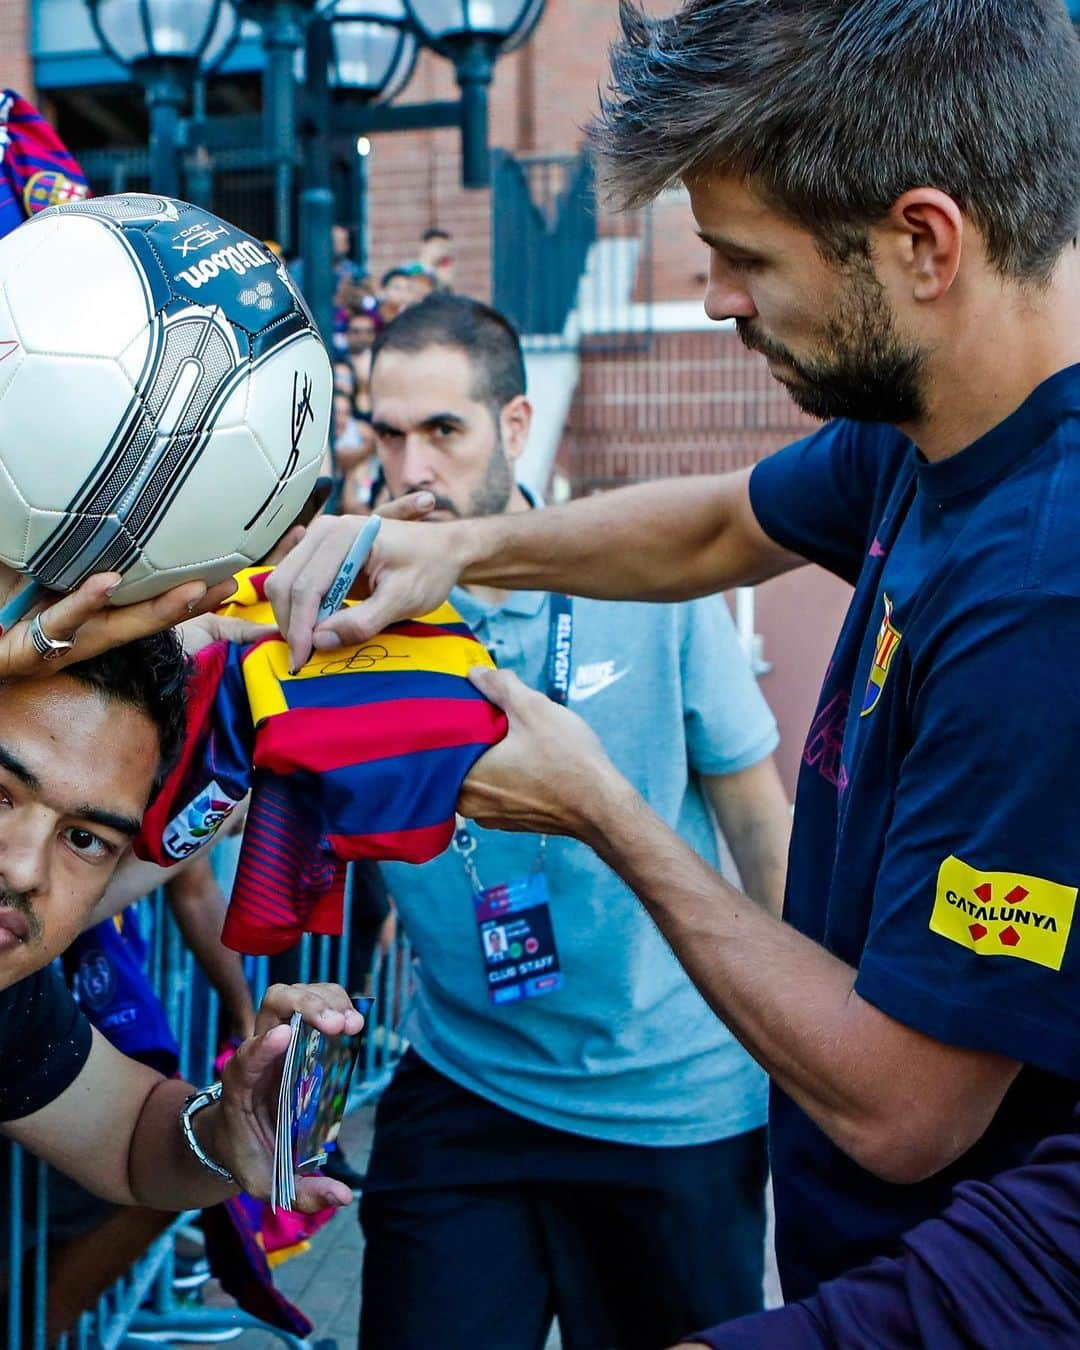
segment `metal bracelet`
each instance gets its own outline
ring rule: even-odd
[[[186,1099],[180,1115],[180,1121],[185,1140],[194,1155],[203,1166],[224,1181],[232,1185],[237,1185],[235,1177],[225,1168],[209,1157],[202,1148],[194,1132],[191,1119],[199,1111],[219,1101],[222,1095],[222,1083],[218,1081],[206,1088],[191,1095]]]

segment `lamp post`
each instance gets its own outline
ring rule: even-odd
[[[406,86],[414,70],[418,48],[416,35],[409,23],[404,0],[323,0],[318,13],[331,23],[332,48],[329,75],[331,89],[356,102],[370,103],[389,102]]]
[[[357,137],[356,146],[356,191],[357,219],[354,244],[354,259],[362,277],[368,270],[370,253],[369,240],[368,188],[369,178],[369,159],[373,144],[369,137],[362,135]]]
[[[180,193],[179,148],[182,110],[197,72],[209,72],[225,57],[236,37],[239,20],[231,0],[155,0],[86,0],[94,28],[103,47],[117,61],[128,68],[143,87],[150,119],[150,185],[153,190],[169,197]]]
[[[488,142],[488,95],[495,59],[521,45],[530,35],[543,10],[545,0],[404,0],[405,7],[424,44],[453,61],[461,94],[462,180],[465,187],[484,187],[491,181]]]
[[[287,254],[293,247],[292,202],[298,143],[298,126],[295,70],[298,57],[304,46],[306,26],[318,0],[241,0],[241,14],[259,24],[266,58],[264,81],[264,144],[274,163],[274,235]]]
[[[332,103],[364,107],[391,99],[407,84],[415,66],[418,43],[406,14],[404,0],[321,0],[307,33],[305,81],[307,98],[307,142],[305,154],[305,184],[301,199],[303,269],[306,296],[328,344],[332,339],[333,261],[330,241],[333,222],[329,136],[333,121]],[[364,228],[365,207],[361,202],[360,223]]]
[[[319,11],[331,24],[331,57],[328,75],[330,87],[342,105],[364,106],[389,103],[408,84],[415,68],[419,45],[406,13],[404,0],[328,0]],[[368,158],[372,149],[371,138],[362,134],[356,138],[356,155],[353,164],[357,211],[355,260],[363,272],[367,265],[367,202]]]

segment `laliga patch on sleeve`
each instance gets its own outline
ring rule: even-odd
[[[211,780],[193,801],[189,802],[167,826],[163,836],[163,852],[173,860],[182,860],[207,845],[242,799],[231,797],[215,780]]]
[[[1014,957],[1058,971],[1062,966],[1071,930],[1078,892],[1077,888],[1024,874],[978,871],[955,856],[946,858],[939,869],[935,901],[929,925],[930,930],[980,955]]]

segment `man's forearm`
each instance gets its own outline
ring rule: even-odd
[[[745,517],[746,473],[686,480],[668,480],[617,490],[539,512],[512,513],[453,525],[467,583],[517,589],[559,591],[602,599],[678,601],[761,580],[792,565],[791,558],[773,545]]]
[[[254,1027],[254,1002],[244,973],[242,957],[221,946],[212,963],[206,963],[204,967],[211,982],[218,993],[232,1035],[241,1040],[251,1035]]]
[[[746,894],[773,917],[779,919],[783,911],[786,874],[786,848],[791,828],[785,829],[785,822],[765,820],[747,828],[741,836],[728,835],[728,843]]]
[[[835,1089],[827,1085],[836,1071],[836,1042],[841,1039],[845,1013],[856,971],[774,917],[728,884],[649,809],[629,786],[614,787],[611,805],[597,813],[596,826],[587,841],[637,894],[703,996],[758,1061],[824,1127],[831,1113],[857,1104],[850,1086],[851,1072],[841,1072]]]
[[[935,1108],[952,1073],[959,1074],[971,1052],[939,1044],[891,1020],[854,994],[855,970],[736,891],[674,834],[624,781],[609,777],[597,794],[583,837],[638,895],[702,995],[770,1075],[837,1144],[864,1166],[896,1180],[909,1180],[934,1171],[973,1142],[971,1118],[956,1110],[955,1139],[943,1136]],[[997,1064],[986,1065],[987,1091],[977,1097],[995,1104]]]
[[[162,1079],[147,1096],[132,1136],[129,1157],[129,1183],[134,1203],[169,1211],[210,1207],[236,1193],[237,1188],[220,1180],[197,1159],[184,1137],[180,1122],[180,1113],[186,1099],[195,1089],[182,1081]],[[204,1151],[216,1162],[220,1156],[215,1130],[221,1108],[215,1104],[195,1114],[193,1121],[194,1132]]]
[[[165,883],[183,867],[183,862],[167,868],[140,859],[130,852],[125,855],[114,873],[102,898],[95,907],[85,925],[87,929],[118,914]]]
[[[771,754],[756,764],[731,774],[703,776],[702,782],[736,866],[744,892],[776,918],[782,914],[792,822],[791,808]]]

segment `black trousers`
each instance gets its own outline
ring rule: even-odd
[[[659,1350],[693,1331],[762,1307],[766,1148],[763,1128],[706,1146],[651,1148],[612,1144],[544,1127],[510,1113],[448,1081],[410,1051],[378,1108],[374,1146],[360,1214],[366,1241],[360,1335],[362,1350],[541,1350],[556,1314],[565,1350]]]

